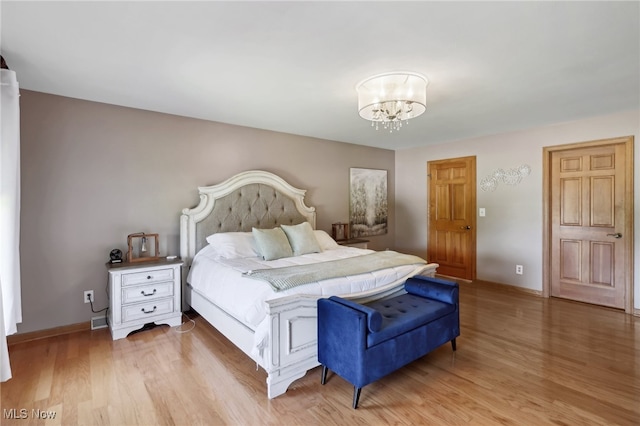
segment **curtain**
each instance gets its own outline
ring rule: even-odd
[[[11,378],[11,371],[6,336],[17,332],[16,324],[22,321],[20,281],[19,238],[20,222],[20,128],[19,105],[19,88],[15,72],[8,69],[0,69],[0,206],[0,382],[5,381]]]

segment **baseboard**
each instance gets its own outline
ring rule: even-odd
[[[16,344],[57,336],[83,331],[91,330],[91,321],[57,327],[49,329],[17,334],[7,336],[7,340],[8,346]]]
[[[436,272],[435,277],[437,278],[441,278],[443,279],[452,281],[469,283],[473,282],[472,280],[462,279],[464,278],[455,277],[437,273],[437,269]]]
[[[57,327],[49,329],[32,332],[16,334],[7,336],[7,340],[8,346],[21,343],[58,336],[83,331],[92,330],[92,321]],[[533,295],[541,297],[543,292],[539,291],[501,283],[479,280],[471,282],[465,280],[455,279],[461,281],[465,284],[473,283],[481,285],[491,286],[505,290]],[[633,309],[632,315],[640,317],[640,309]],[[190,311],[193,315],[196,315],[194,311]]]
[[[543,294],[541,290],[536,290],[530,289],[508,284],[494,282],[490,281],[478,280],[474,280],[473,284],[493,287],[498,288],[502,290],[510,291],[518,293],[522,293],[539,297],[542,297]]]
[[[467,284],[488,286],[503,290],[510,291],[532,295],[542,297],[542,291],[535,290],[521,287],[513,285],[482,280],[468,280],[436,273],[436,277],[458,282],[460,284],[466,285]]]

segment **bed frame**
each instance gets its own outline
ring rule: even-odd
[[[306,206],[304,199],[306,190],[295,188],[276,175],[263,171],[247,171],[234,176],[215,186],[199,187],[200,201],[196,207],[183,209],[180,224],[180,253],[183,260],[183,309],[191,307],[234,344],[259,364],[267,373],[267,389],[269,399],[284,394],[292,382],[304,376],[307,371],[317,366],[317,296],[301,295],[286,296],[267,302],[266,310],[268,319],[268,346],[262,357],[252,356],[255,330],[232,316],[187,285],[186,278],[193,258],[198,251],[206,245],[206,237],[217,232],[249,232],[253,228],[271,228],[284,224],[297,224],[307,220],[315,230],[316,224],[315,208]],[[399,280],[384,287],[342,297],[361,302],[365,302],[391,296],[402,292],[404,280]],[[438,264],[427,264],[421,274],[433,277]]]

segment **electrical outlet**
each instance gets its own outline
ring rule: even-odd
[[[523,265],[516,265],[516,269],[515,271],[517,275],[523,275]]]
[[[84,291],[84,303],[89,303],[94,301],[94,291],[92,290],[88,290],[90,291]]]

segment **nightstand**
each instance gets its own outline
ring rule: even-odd
[[[109,325],[113,340],[120,339],[150,323],[177,326],[181,324],[181,270],[182,260],[178,259],[170,260],[162,259],[157,261],[129,263],[108,264],[110,309],[109,314]]]
[[[340,245],[355,247],[365,249],[367,249],[369,240],[359,239],[347,239],[345,240],[339,240],[336,242]]]

